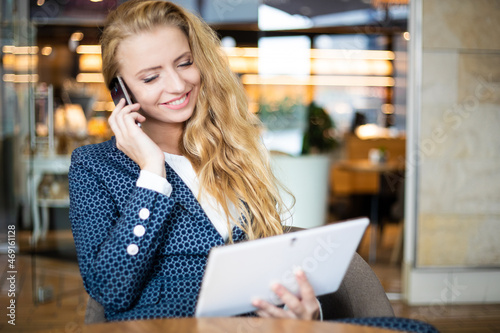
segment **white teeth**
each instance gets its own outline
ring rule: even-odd
[[[179,105],[183,103],[186,99],[187,97],[187,93],[185,96],[180,99],[177,100],[172,102],[166,103],[168,105]]]

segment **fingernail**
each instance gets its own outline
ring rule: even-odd
[[[295,273],[296,277],[302,278],[306,276],[305,275],[304,271],[300,268],[296,270]]]
[[[282,293],[283,289],[283,287],[279,284],[275,283],[277,284],[273,284],[272,287],[273,292],[274,292],[278,294]]]

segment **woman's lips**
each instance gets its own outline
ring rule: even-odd
[[[170,109],[177,110],[184,108],[189,102],[190,98],[190,95],[191,91],[187,93],[182,97],[173,101],[165,103],[162,104],[166,106],[166,107]]]

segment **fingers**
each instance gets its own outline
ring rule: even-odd
[[[117,137],[118,137],[126,131],[130,130],[135,127],[131,126],[136,124],[136,121],[141,122],[145,120],[144,116],[143,116],[137,112],[141,106],[139,104],[125,105],[125,100],[121,99],[117,105],[108,119],[111,128]]]
[[[282,309],[262,300],[254,300],[253,305],[258,308],[257,315],[264,317],[293,318],[304,319],[318,319],[320,310],[318,301],[315,296],[314,291],[305,274],[302,270],[298,270],[295,274],[299,289],[299,297],[292,293],[286,288],[279,284],[272,285],[272,290],[286,306],[287,309]]]
[[[253,301],[252,305],[259,309],[256,312],[258,316],[266,318],[297,318],[293,312],[284,310],[284,309],[275,306],[263,300],[258,299]]]
[[[164,154],[159,147],[137,124],[143,122],[147,119],[138,112],[140,108],[140,104],[125,105],[125,100],[121,99],[108,119],[108,121],[116,139],[116,146],[130,158],[139,165],[141,169],[153,172],[165,178]]]
[[[137,112],[140,108],[140,104],[125,105],[125,100],[121,99],[108,119],[108,123],[116,138],[117,146],[121,149],[125,146],[130,144],[134,137],[141,134],[138,131],[139,129],[135,122],[145,122],[145,117]]]
[[[296,271],[296,279],[299,286],[300,295],[301,299],[301,304],[303,307],[303,315],[311,318],[308,319],[317,319],[319,314],[319,304],[315,295],[314,290],[307,277],[304,271],[300,269]]]
[[[279,284],[272,285],[273,292],[275,293],[293,314],[293,316],[297,318],[301,318],[304,313],[304,309],[301,300],[295,295],[291,293],[288,289],[283,286]]]

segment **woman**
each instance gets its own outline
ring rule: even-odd
[[[244,90],[229,68],[214,32],[194,15],[171,3],[160,1],[131,1],[123,4],[108,16],[101,39],[104,80],[110,86],[118,76],[125,81],[136,103],[127,106],[121,99],[108,120],[115,137],[101,144],[85,146],[73,151],[70,173],[70,217],[84,286],[91,296],[104,306],[107,319],[112,320],[189,316],[193,315],[208,252],[212,247],[246,239],[250,240],[282,233],[280,217],[283,206],[270,168],[266,149],[260,144],[258,120],[248,112]],[[318,317],[319,305],[303,272],[296,276],[302,293],[298,298],[278,284],[274,290],[287,306],[279,308],[260,300],[254,302],[258,315],[310,319]]]

